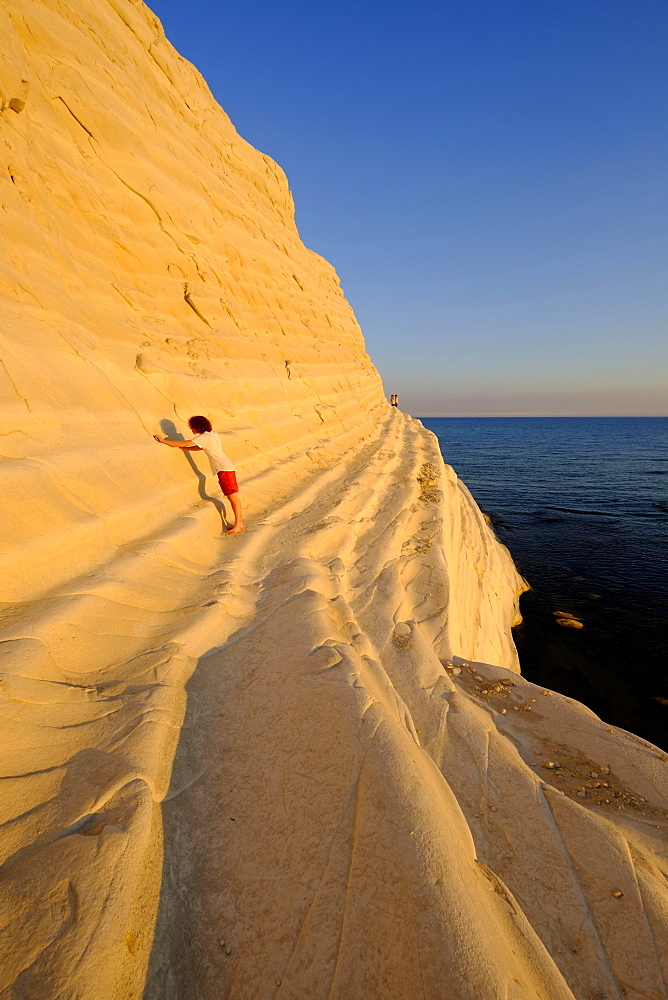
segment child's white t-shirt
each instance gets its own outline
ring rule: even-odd
[[[205,452],[209,459],[212,471],[215,475],[219,472],[235,471],[235,467],[227,455],[223,451],[218,433],[213,431],[197,434],[192,436],[193,443],[197,445]]]

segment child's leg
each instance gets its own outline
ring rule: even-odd
[[[228,496],[229,501],[235,518],[234,525],[228,529],[227,533],[239,533],[244,530],[240,493],[236,492]]]

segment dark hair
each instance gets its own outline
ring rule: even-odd
[[[189,428],[197,433],[212,432],[212,424],[205,416],[197,415],[188,419]]]

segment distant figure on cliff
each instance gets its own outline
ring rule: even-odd
[[[398,407],[398,395],[396,394],[392,394],[391,397],[391,405],[395,407]]]
[[[209,459],[212,471],[217,477],[223,494],[229,499],[235,518],[234,525],[227,530],[228,534],[241,533],[244,529],[241,501],[234,466],[223,451],[218,433],[213,431],[211,423],[205,416],[197,415],[190,418],[188,422],[189,427],[194,433],[191,440],[181,440],[167,439],[155,433],[154,437],[159,443],[185,450],[203,450]]]

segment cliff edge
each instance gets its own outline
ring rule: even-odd
[[[3,505],[0,670],[0,915],[3,924],[0,996],[18,1000],[260,1000],[413,1000],[658,1000],[668,995],[666,755],[642,740],[607,726],[581,705],[522,679],[510,631],[523,581],[467,491],[420,422],[390,408],[332,266],[300,243],[286,179],[278,166],[241,139],[195,69],[172,49],[157,20],[139,0],[0,0],[0,396]],[[236,462],[249,530],[241,537],[222,535],[226,508],[200,457],[158,447],[152,433],[181,434],[193,412],[208,414]]]

